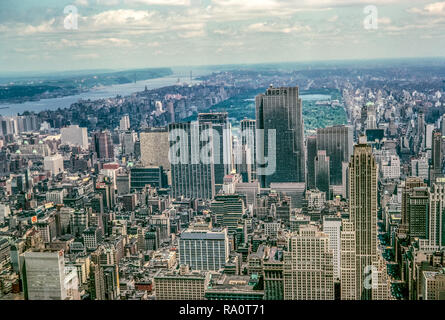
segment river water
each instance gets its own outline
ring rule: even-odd
[[[117,95],[126,96],[136,92],[143,91],[147,86],[147,89],[155,89],[167,86],[178,84],[178,78],[181,83],[185,82],[189,84],[199,83],[201,81],[195,80],[190,80],[190,76],[188,73],[172,70],[174,71],[173,75],[165,77],[140,81],[133,83],[118,85],[114,85],[91,89],[90,91],[75,95],[57,98],[45,99],[38,101],[31,101],[23,103],[0,104],[0,115],[5,116],[14,116],[25,111],[30,111],[39,112],[45,110],[56,110],[59,108],[68,108],[74,103],[81,99],[86,100],[90,99],[93,100],[116,97]],[[199,72],[199,74],[194,73],[194,76],[201,76],[207,74],[207,72]]]

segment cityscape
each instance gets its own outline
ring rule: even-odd
[[[241,309],[225,305],[223,310],[182,304],[177,315],[264,314],[268,307],[262,300],[390,300],[445,300],[445,82],[444,33],[445,2],[407,1],[388,5],[376,0],[375,6],[365,1],[330,1],[325,11],[321,0],[292,6],[289,1],[273,0],[237,4],[223,0],[109,1],[87,0],[64,3],[50,25],[37,25],[33,18],[19,33],[12,20],[17,12],[41,11],[26,2],[16,10],[10,0],[0,6],[0,44],[11,43],[0,63],[0,301],[40,300],[235,301],[255,300]],[[224,21],[241,23],[240,28],[212,33],[240,39],[239,31],[262,27],[266,37],[256,39],[268,50],[266,39],[313,31],[313,26],[292,25],[279,32],[273,31],[302,11],[314,20],[318,11],[336,15],[329,23],[337,23],[341,12],[357,12],[359,25],[366,32],[396,32],[405,32],[390,15],[402,6],[404,14],[436,18],[422,35],[433,37],[441,33],[435,44],[420,46],[407,57],[394,48],[394,55],[380,56],[363,47],[364,55],[348,56],[348,44],[328,59],[323,52],[303,57],[276,57],[239,54],[241,43],[219,57],[206,52],[200,64],[189,45],[211,50],[212,38],[198,42],[193,37],[205,37],[195,25],[188,26],[189,11],[207,13],[208,24],[219,22],[218,27],[238,26]],[[122,33],[108,26],[111,15],[128,28],[128,42],[144,30],[178,36],[187,44],[172,56],[163,51],[139,63],[136,52],[118,57],[110,53],[120,49]],[[53,49],[68,56],[66,68],[59,66],[59,57],[45,57],[44,51],[29,61],[22,57],[22,42],[30,41],[29,51],[37,45],[29,37],[35,36],[53,40],[67,30],[77,37],[76,30],[92,37],[85,50],[95,49],[98,59],[83,51],[81,60],[62,50],[82,47],[78,38]],[[109,32],[110,57],[93,37],[104,32],[95,22],[102,21]],[[56,4],[40,5],[47,16],[55,10]],[[387,40],[386,46],[406,49],[404,44]],[[280,22],[254,23],[264,15]],[[178,24],[160,15],[171,11]],[[162,45],[149,46],[150,54]],[[108,10],[97,14],[102,5]],[[126,41],[125,50],[133,50]]]

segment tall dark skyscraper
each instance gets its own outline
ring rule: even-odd
[[[212,124],[208,122],[205,123],[191,122],[185,123],[177,123],[169,124],[170,158],[171,164],[172,186],[172,194],[175,199],[182,196],[186,198],[212,199],[215,194],[215,183],[214,166],[213,161],[203,161],[200,156],[203,148],[210,151],[210,157],[212,157],[213,151],[213,138],[211,135]],[[205,130],[211,134],[206,138],[204,134]],[[201,141],[200,136],[202,135],[205,141]]]
[[[329,190],[330,182],[329,184],[330,178],[329,180],[330,174],[330,164],[329,157],[326,156],[326,150],[320,150],[317,152],[317,156],[314,161],[315,173],[315,182],[316,188],[326,194],[326,199],[330,199],[330,194]]]
[[[306,141],[307,153],[307,188],[308,190],[316,188],[315,187],[315,169],[314,162],[317,155],[317,137],[315,136],[309,136]]]
[[[97,154],[98,158],[103,159],[113,159],[114,157],[114,153],[112,140],[110,132],[106,130],[107,131],[97,132],[93,135],[93,144],[94,150]]]
[[[413,207],[414,202],[412,202],[411,197],[415,189],[423,189],[427,186],[422,178],[418,177],[407,177],[405,181],[402,186],[401,216],[401,223],[399,227],[399,233],[409,234],[411,233],[410,222],[411,218],[410,213],[411,210],[416,210],[416,216],[421,209],[422,201],[417,201],[416,205],[417,206]],[[426,211],[425,215],[427,216],[428,209],[426,207]]]
[[[302,113],[302,102],[299,96],[299,87],[287,87],[275,88],[271,86],[266,90],[265,94],[261,94],[256,97],[256,127],[265,131],[261,135],[257,132],[257,172],[260,182],[263,187],[268,187],[271,182],[305,182],[305,161],[304,138],[304,127]],[[270,157],[269,150],[269,130],[275,130],[276,138],[275,149],[276,169],[274,173],[267,174],[258,172],[258,169],[263,168],[265,162],[265,158]],[[264,144],[264,153],[259,150],[259,143]]]
[[[431,157],[430,180],[430,185],[436,182],[436,178],[441,177],[442,175],[443,152],[442,147],[443,149],[443,140],[441,132],[438,130],[434,130],[432,134],[432,152]]]
[[[228,174],[232,171],[232,160],[231,156],[232,152],[231,129],[231,125],[228,119],[228,112],[222,112],[220,113],[202,113],[198,114],[198,120],[200,124],[211,123],[213,129],[219,134],[219,139],[214,139],[214,163],[215,185],[215,192],[217,193],[221,189],[224,182],[224,176]]]
[[[326,154],[330,159],[330,185],[342,185],[342,162],[348,162],[353,150],[353,134],[352,127],[343,125],[338,126],[335,126],[317,129],[317,150],[326,150]]]

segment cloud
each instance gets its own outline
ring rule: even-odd
[[[391,19],[387,17],[381,17],[383,18],[378,18],[378,24],[387,25],[391,24]]]
[[[119,0],[96,0],[96,2],[98,5],[111,6],[115,6],[121,3],[121,1]]]
[[[329,22],[334,22],[338,21],[339,16],[337,15],[336,15],[332,17],[327,20]]]
[[[310,31],[310,27],[308,26],[303,26],[296,24],[290,25],[286,25],[275,23],[267,23],[259,22],[261,23],[256,23],[249,25],[246,29],[247,32],[273,33],[284,33],[286,34],[295,32]]]
[[[44,21],[37,25],[26,24],[24,23],[10,24],[0,25],[0,33],[3,33],[15,35],[32,35],[40,33],[48,33],[56,31],[56,19],[54,18],[48,21]]]
[[[74,3],[74,5],[81,6],[88,6],[89,2],[88,4],[88,0],[76,0]]]
[[[78,54],[74,55],[74,58],[78,60],[93,59],[99,59],[100,57],[100,55],[96,53],[88,53],[84,54]]]
[[[139,4],[152,5],[171,6],[190,6],[192,1],[188,0],[125,0],[126,5],[127,4]]]
[[[426,5],[421,9],[420,9],[416,7],[408,9],[408,12],[422,15],[427,16],[445,16],[445,1],[443,2],[437,2]]]

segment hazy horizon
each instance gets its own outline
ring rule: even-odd
[[[208,66],[234,64],[255,64],[327,61],[441,57],[445,43],[445,1],[423,0],[404,1],[364,0],[246,0],[242,1],[228,0],[74,0],[70,1],[42,0],[37,3],[32,0],[15,1],[11,0],[1,0],[0,5],[0,44],[3,50],[0,60],[1,73],[105,69],[124,69],[193,66]]]

